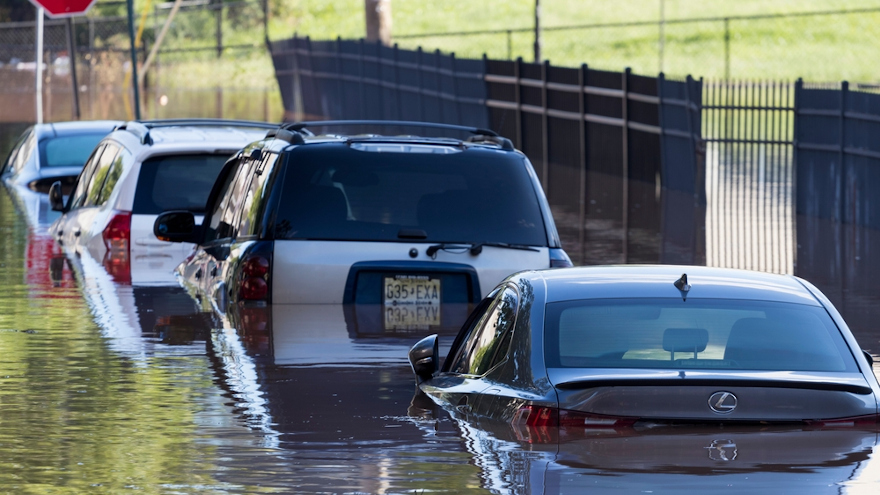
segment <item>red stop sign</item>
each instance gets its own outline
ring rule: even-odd
[[[88,10],[97,0],[29,0],[35,6],[44,8],[47,16],[51,18],[56,18],[71,17],[85,14]]]

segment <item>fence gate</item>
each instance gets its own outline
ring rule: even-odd
[[[706,170],[707,215],[706,222],[707,266],[749,269],[786,274],[794,274],[795,262],[793,191],[793,156],[794,84],[782,82],[713,81],[703,83],[703,136],[707,143]]]

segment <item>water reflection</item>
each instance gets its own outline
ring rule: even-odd
[[[467,440],[466,445],[481,468],[487,487],[498,493],[580,493],[588,491],[638,493],[648,490],[652,493],[706,493],[718,490],[734,493],[781,491],[795,493],[856,493],[875,482],[880,471],[880,453],[878,432],[863,430],[809,430],[779,427],[682,427],[639,430],[598,430],[513,427],[504,424],[459,416],[455,420]]]

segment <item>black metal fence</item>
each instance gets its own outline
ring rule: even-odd
[[[288,120],[308,118],[427,120],[492,128],[508,137],[530,158],[548,196],[566,249],[578,264],[621,262],[703,263],[705,259],[703,165],[702,143],[700,137],[700,81],[679,81],[615,72],[508,61],[481,59],[461,59],[440,53],[400,49],[362,41],[313,41],[307,38],[295,38],[270,44]]]
[[[484,62],[480,60],[458,59],[453,55],[417,50],[405,50],[359,40],[312,41],[308,38],[295,38],[269,43],[283,102],[289,121],[314,118],[418,120],[487,127],[488,123],[485,108]]]
[[[864,274],[879,273],[880,267],[876,254],[880,240],[880,111],[879,86],[850,84],[817,85],[798,81],[796,88],[796,201],[798,257],[798,273],[816,282],[837,288],[828,296],[844,306],[861,306],[865,309],[876,302],[854,300],[849,294],[876,293],[876,278]],[[866,322],[876,327],[876,321]]]

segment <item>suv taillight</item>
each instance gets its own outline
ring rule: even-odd
[[[270,266],[270,260],[268,255],[255,253],[247,256],[241,264],[240,269],[240,283],[238,291],[238,299],[249,301],[264,301],[268,302],[269,298]]]
[[[572,267],[573,265],[572,261],[565,251],[561,248],[549,248],[550,268],[563,268]]]
[[[102,235],[105,245],[109,251],[124,251],[128,253],[130,245],[131,229],[131,212],[122,211],[118,211],[113,213],[112,217],[103,231]]]

